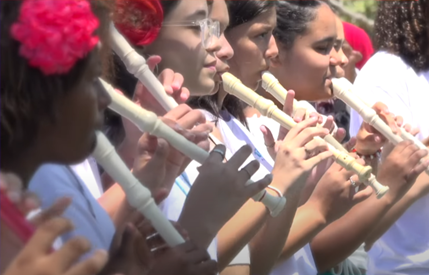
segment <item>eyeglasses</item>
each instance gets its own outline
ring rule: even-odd
[[[167,22],[163,23],[163,26],[183,26],[187,27],[194,26],[199,26],[201,30],[201,36],[202,46],[206,49],[207,49],[212,46],[215,41],[220,37],[220,26],[219,21],[215,21],[209,18],[204,19],[196,21],[184,22]]]

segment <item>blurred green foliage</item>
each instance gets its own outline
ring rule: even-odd
[[[377,1],[373,0],[343,0],[342,2],[344,6],[345,6],[356,12],[363,14],[369,18],[374,20],[375,18],[376,13],[377,9]]]
[[[365,16],[369,19],[370,19],[374,20],[376,16],[378,1],[374,0],[342,0],[338,1],[340,2],[348,9],[354,12],[359,13]],[[359,24],[359,22],[355,22],[352,18],[345,16],[341,16],[343,20],[353,23],[366,30],[369,35],[372,36],[372,29],[370,29],[363,25]]]

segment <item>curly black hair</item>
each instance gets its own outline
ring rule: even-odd
[[[405,1],[380,1],[375,22],[375,45],[378,50],[384,50],[399,56],[410,66],[417,72],[429,69],[429,0],[415,0],[413,1],[407,0]]]

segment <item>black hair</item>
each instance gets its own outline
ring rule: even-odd
[[[241,1],[225,1],[227,2],[230,20],[230,25],[229,23],[228,29],[230,29],[245,23],[251,21],[257,17],[261,14],[267,11],[276,6],[278,1],[274,0],[275,1],[269,0],[245,0]]]
[[[81,81],[91,62],[91,58],[97,58],[98,52],[96,47],[86,56],[79,60],[67,74],[46,76],[40,69],[29,66],[28,60],[19,54],[20,43],[11,37],[10,32],[12,24],[16,22],[18,18],[22,1],[0,1],[0,16],[1,39],[0,43],[1,53],[1,81],[0,85],[1,101],[0,133],[1,137],[1,157],[9,158],[18,156],[33,145],[39,130],[41,121],[49,119],[55,122],[56,114],[54,108],[58,99],[72,91]],[[101,11],[99,5],[92,5],[93,11],[97,15],[97,11]],[[100,27],[97,33],[100,37]]]
[[[417,72],[429,69],[429,0],[416,0],[414,1],[380,1],[377,14],[375,21],[375,45],[378,50],[384,50],[399,56],[410,66]]]
[[[316,16],[316,10],[320,7],[323,2],[316,0],[303,0],[299,1],[279,0],[277,8],[277,26],[275,29],[273,34],[277,42],[279,42],[287,49],[291,49],[297,37],[300,36],[305,35],[308,30],[308,24],[314,20]]]
[[[230,22],[225,32],[227,33],[232,29],[242,24],[252,21],[261,14],[265,13],[277,5],[278,0],[244,0],[242,1],[226,1],[228,8]],[[192,107],[204,109],[212,113],[215,117],[219,119],[221,109],[228,111],[231,115],[235,117],[246,126],[248,126],[244,112],[245,104],[237,98],[228,94],[225,98],[220,109],[217,103],[219,94],[218,93],[209,96],[195,97],[191,98],[187,103]]]

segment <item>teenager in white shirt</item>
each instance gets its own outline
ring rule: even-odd
[[[231,23],[226,32],[226,36],[234,49],[236,55],[228,62],[228,66],[223,66],[227,69],[231,65],[231,72],[242,80],[244,84],[252,88],[256,88],[260,80],[262,71],[267,70],[269,59],[277,55],[277,50],[272,35],[272,31],[275,26],[275,17],[272,21],[272,10],[268,9],[262,13],[264,1],[236,1],[229,4]],[[284,180],[283,184],[288,184],[286,180],[295,180],[294,184],[300,185],[295,187],[291,185],[286,188],[286,196],[288,200],[289,208],[277,218],[268,220],[253,240],[251,246],[252,253],[251,274],[267,274],[272,268],[287,237],[289,228],[299,199],[299,194],[312,167],[307,166],[300,176],[295,177],[294,166],[287,168],[280,174],[277,166],[281,163],[282,154],[279,154],[273,172],[275,178],[277,173]],[[263,143],[258,143],[246,127],[246,121],[241,101],[226,94],[221,87],[220,91],[212,97],[194,99],[195,104],[209,110],[217,128],[217,136],[227,144],[232,151],[239,143],[247,143],[254,147],[254,157],[263,163],[268,162],[266,167],[262,164],[260,169],[273,169],[270,157],[266,152],[261,156],[258,152],[264,152]],[[243,234],[239,223],[240,217],[237,217],[237,221],[232,220],[224,230],[228,230],[225,236],[229,244],[237,241],[236,234]],[[292,140],[286,138],[284,144],[294,147]],[[269,7],[275,3],[265,3]],[[242,221],[249,222],[243,216]],[[232,234],[234,231],[239,233]]]
[[[411,185],[414,180],[404,181],[398,178],[397,174],[391,177],[393,171],[406,174],[410,171],[396,171],[391,165],[399,161],[397,151],[383,167],[390,170],[379,174],[379,181],[390,185],[391,189],[388,195],[382,200],[376,200],[374,195],[356,206],[342,218],[334,222],[338,218],[342,216],[353,205],[346,201],[334,196],[341,194],[341,190],[347,194],[351,191],[351,185],[345,185],[335,191],[331,184],[329,189],[323,188],[320,181],[313,193],[302,198],[305,203],[298,210],[281,258],[282,263],[273,274],[280,274],[287,273],[312,274],[332,268],[346,258],[362,244],[373,226],[393,204],[396,199],[400,198]],[[332,97],[330,78],[336,76],[336,67],[340,65],[341,59],[337,52],[341,45],[335,45],[337,34],[335,16],[328,6],[321,1],[306,1],[298,2],[280,1],[278,9],[278,20],[275,35],[279,49],[279,55],[271,61],[271,70],[283,85],[294,90],[298,100],[322,100]],[[314,208],[314,200],[323,202],[320,208]],[[315,219],[315,211],[320,211],[322,219]],[[333,173],[334,164],[326,174]],[[244,58],[247,54],[241,49]],[[307,244],[313,240],[311,247]],[[363,214],[366,218],[358,218]],[[285,106],[286,111],[291,106]],[[338,236],[345,236],[344,240]],[[292,255],[290,260],[284,261]],[[338,234],[343,230],[344,234]],[[305,245],[304,249],[298,250]]]
[[[426,104],[429,100],[429,1],[383,1],[379,3],[379,8],[375,23],[375,43],[378,51],[361,70],[355,82],[356,89],[364,99],[371,103],[382,102],[391,113],[402,116],[404,121],[421,130],[417,137],[421,140],[429,137],[429,127],[427,121],[429,112]],[[406,194],[381,220],[366,243],[369,250],[370,262],[369,274],[427,274],[429,270],[429,231],[428,215],[429,199],[427,195],[429,191],[429,177],[423,172],[414,185]],[[364,132],[359,129],[372,129],[362,124],[362,119],[356,112],[352,111],[351,129],[352,134],[362,133],[357,139],[379,141],[371,146],[363,142],[363,146],[355,148],[365,154],[371,154],[379,149],[386,140],[375,132]]]
[[[246,205],[232,220],[226,227],[233,228],[233,232],[229,228],[225,235],[221,231],[220,235],[226,236],[226,240],[222,242],[226,248],[223,249],[226,253],[220,253],[219,259],[221,268],[227,265],[242,248],[262,226],[269,215],[266,210],[261,204],[249,201]],[[293,162],[289,157],[279,156],[279,166],[276,166],[277,170],[274,180],[280,189],[284,189],[288,187],[298,190],[301,188],[302,180],[312,166],[320,160],[327,157],[330,153],[322,153],[323,157],[320,159],[312,158],[307,161],[303,160],[299,162],[307,168],[303,171],[292,166]],[[176,60],[180,54],[170,58],[171,52],[164,52],[162,47],[169,51],[168,45],[161,44],[161,42],[171,41],[172,37],[170,37],[171,33],[167,30],[174,27],[174,22],[172,19],[170,26],[166,26],[167,31],[159,33],[160,35],[154,43],[142,50],[149,54],[157,53],[159,54],[164,53],[166,57],[162,61],[162,66],[169,66],[169,62],[176,66],[180,72],[192,63],[191,58],[186,62],[180,62]],[[275,2],[267,1],[245,1],[241,3],[257,6],[258,14],[250,14],[249,24],[245,27],[255,25],[259,22],[268,23],[269,30],[257,31],[263,34],[266,32],[271,33],[271,31],[275,26],[275,21],[276,17],[275,10]],[[305,154],[301,154],[303,150],[302,146],[306,143],[300,145],[299,139],[306,135],[317,135],[326,131],[314,129],[314,131],[301,134],[299,129],[294,132],[295,138],[292,133],[287,140],[297,158],[305,158]],[[287,219],[278,219],[274,222],[268,221],[268,224],[272,223],[276,224],[281,223],[282,225],[290,223],[293,217],[293,204],[289,202],[289,211],[284,211],[283,217],[287,216]],[[220,49],[216,56],[224,62],[232,56],[228,52]],[[323,143],[319,144],[311,142],[307,145],[316,151],[327,147]],[[177,44],[186,43],[180,39],[186,39],[178,35],[180,28],[176,26],[174,35],[177,40]],[[197,95],[205,90],[200,85],[198,90],[194,94],[191,89],[191,94]],[[182,222],[187,209],[186,207],[187,201],[184,206],[185,208],[181,216],[179,221]],[[234,152],[243,145],[241,143],[234,143]],[[270,226],[263,230],[267,235],[272,226]],[[280,235],[285,239],[287,228]],[[219,41],[226,42],[225,38],[222,34]],[[191,79],[189,83],[190,85],[198,83]],[[223,21],[222,28],[224,29],[228,24]],[[175,187],[187,180],[183,180],[173,187],[173,192]],[[183,188],[176,188],[179,192],[186,189],[181,186]],[[274,44],[270,33],[269,41]],[[241,16],[248,16],[243,10]],[[195,185],[190,190],[191,193],[196,187]],[[192,220],[199,221],[193,215]],[[266,264],[270,270],[272,264]],[[249,164],[256,165],[255,160]],[[236,20],[236,16],[230,17]],[[311,125],[310,121],[305,123]],[[261,174],[262,176],[270,170]],[[292,145],[293,141],[297,145]],[[274,191],[272,195],[277,195]],[[215,1],[213,8],[217,2]],[[189,39],[184,40],[189,42]],[[273,259],[268,260],[273,262]],[[197,209],[193,210],[189,211],[196,211]],[[169,199],[165,202],[168,203]],[[204,212],[199,209],[200,212]],[[180,200],[175,201],[180,202]]]
[[[141,53],[149,55],[158,54],[161,58],[158,68],[162,69],[171,67],[188,77],[184,79],[184,85],[196,94],[208,94],[213,92],[214,76],[211,66],[213,58],[212,53],[216,51],[223,52],[228,56],[232,56],[232,50],[228,43],[224,43],[225,39],[222,33],[228,24],[228,19],[226,5],[223,0],[216,0],[211,5],[211,22],[207,20],[206,15],[201,13],[201,7],[206,1],[161,1],[164,12],[165,18],[160,32],[153,42],[139,49]],[[213,258],[217,257],[216,239],[210,244],[211,239],[207,243],[207,236],[215,237],[218,230],[212,225],[217,224],[215,215],[208,211],[216,211],[215,204],[206,210],[202,204],[203,198],[197,195],[194,190],[200,190],[204,185],[197,186],[193,184],[198,175],[197,164],[192,162],[185,172],[177,179],[167,199],[160,206],[170,219],[177,220],[188,231],[191,238],[203,247],[208,247],[210,253]],[[148,101],[150,97],[142,86],[138,85],[134,96],[143,107],[162,113],[162,111],[153,100],[149,106]],[[134,138],[130,134],[129,128],[125,123],[126,133],[124,142],[131,144],[130,140]],[[132,34],[131,29],[134,25],[128,26],[124,25],[124,20],[120,20],[121,24],[118,29],[130,28],[124,34]],[[185,89],[175,92],[177,98],[187,97]],[[212,27],[216,28],[218,22],[220,26],[219,33],[215,34],[210,32]],[[200,39],[202,32],[204,37],[212,38],[214,44],[207,40],[202,43]],[[243,197],[243,194],[236,196],[236,191],[231,190],[230,194],[224,194],[232,197]],[[215,185],[207,183],[208,186],[204,187],[206,194]],[[229,204],[227,196],[220,202],[225,206]],[[224,182],[218,182],[232,189],[231,185]],[[171,51],[172,44],[176,46],[176,53]],[[244,259],[244,264],[248,264],[250,259]],[[269,176],[262,181],[269,182]],[[242,249],[244,245],[238,249],[237,253]],[[247,154],[250,154],[250,150],[246,149]],[[242,149],[236,156],[242,154]],[[205,233],[209,228],[210,234]],[[134,33],[138,33],[139,29],[136,29]],[[217,34],[221,37],[212,37]],[[247,254],[245,249],[242,254]],[[255,162],[249,165],[255,166]],[[208,229],[207,224],[211,225]]]

